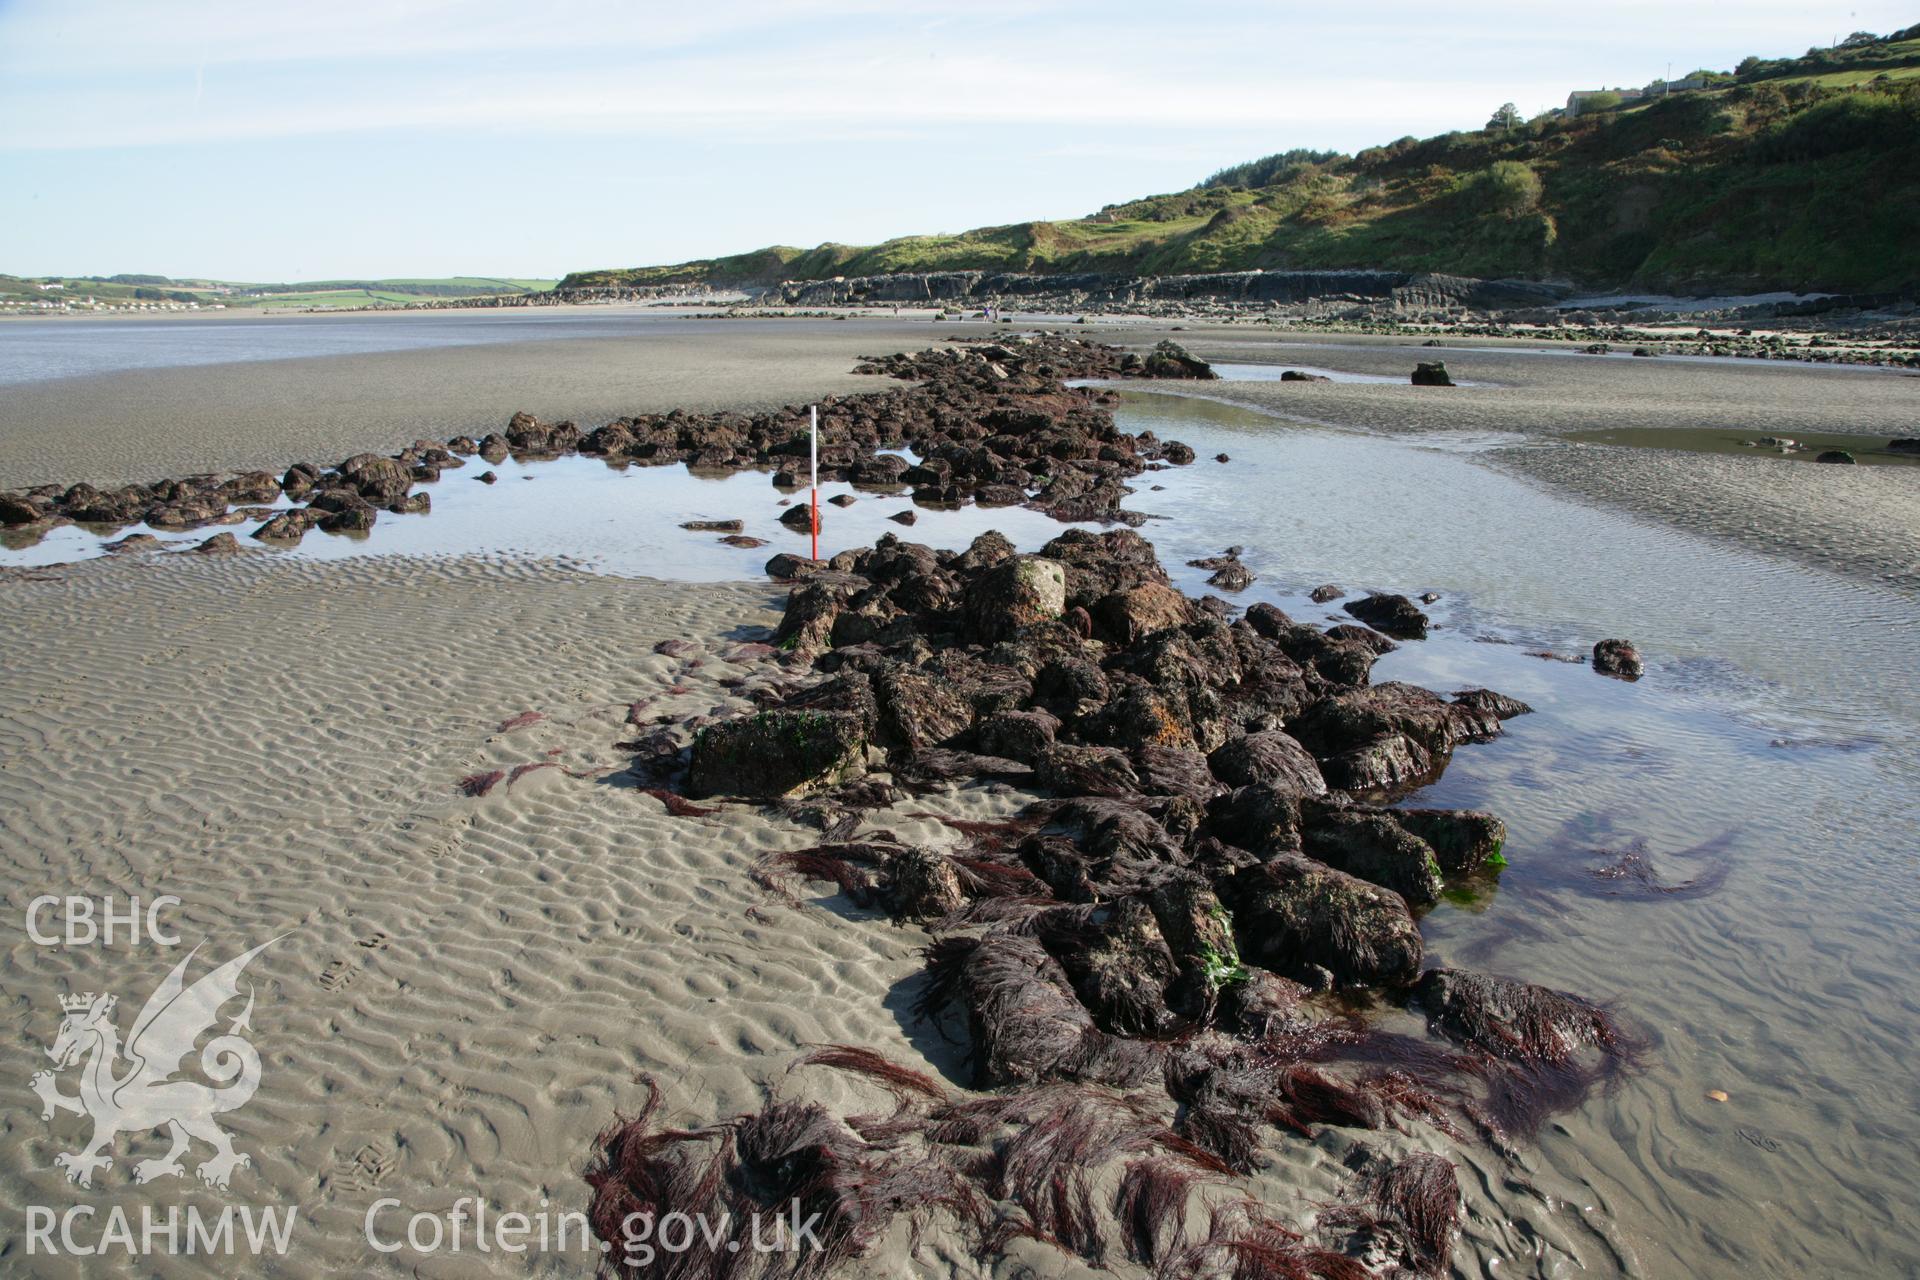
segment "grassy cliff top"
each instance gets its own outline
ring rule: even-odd
[[[1704,89],[1544,116],[1477,131],[1398,141],[1350,156],[1294,152],[1233,168],[1188,191],[1129,201],[1076,220],[1028,222],[951,234],[908,237],[869,247],[828,244],[809,250],[778,246],[731,257],[654,267],[576,272],[560,282],[562,289],[697,283],[733,285],[903,272],[982,270],[1156,275],[1255,269],[1360,268],[1442,271],[1484,277],[1565,278],[1587,285],[1689,291],[1769,289],[1875,291],[1920,286],[1920,245],[1913,210],[1920,207],[1920,27],[1890,38],[1857,38],[1794,60],[1748,60]]]

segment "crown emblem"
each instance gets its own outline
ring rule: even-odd
[[[90,991],[61,997],[61,1008],[67,1012],[79,1012],[86,1011],[90,1007],[95,995]]]

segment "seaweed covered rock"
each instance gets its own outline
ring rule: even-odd
[[[1059,618],[1066,609],[1067,589],[1065,567],[1058,562],[1035,556],[1011,556],[991,566],[968,584],[964,599],[964,623],[967,636],[975,642],[988,644],[1010,637],[1032,624]]]
[[[895,918],[914,920],[939,919],[959,910],[967,900],[958,869],[950,859],[927,849],[910,846],[887,861],[886,868],[888,906]]]
[[[1486,811],[1417,808],[1391,810],[1391,816],[1406,830],[1427,843],[1444,873],[1464,873],[1500,860],[1507,833],[1506,825],[1496,816]]]
[[[1397,639],[1424,639],[1428,636],[1430,624],[1427,616],[1406,596],[1392,593],[1371,593],[1361,599],[1348,601],[1342,608],[1374,629]]]
[[[915,753],[951,742],[972,728],[972,710],[966,699],[948,682],[927,672],[900,664],[884,668],[873,682],[879,705],[877,734],[882,745]]]
[[[1104,1034],[1073,990],[1065,970],[1037,939],[996,928],[979,938],[950,939],[936,944],[931,953],[932,982],[927,1004],[937,1007],[956,1001],[966,1010],[976,1085],[986,1088],[1060,1080],[1113,1084],[1135,1084],[1155,1070],[1156,1057],[1145,1045]]]
[[[1232,739],[1209,755],[1208,762],[1214,775],[1229,786],[1238,787],[1261,783],[1287,794],[1302,797],[1325,795],[1327,788],[1318,766],[1311,754],[1292,736],[1277,728]]]
[[[1612,1052],[1620,1046],[1620,1034],[1603,1009],[1584,999],[1534,984],[1489,975],[1470,970],[1442,968],[1425,973],[1413,991],[1413,1001],[1435,1029],[1454,1040],[1506,1060],[1539,1063],[1565,1063],[1586,1047]]]
[[[867,735],[858,715],[843,710],[777,709],[740,719],[709,724],[694,739],[687,791],[694,796],[729,795],[760,798],[786,797],[844,781],[864,772]]]
[[[809,655],[832,646],[836,620],[847,608],[862,584],[840,576],[831,577],[823,572],[804,576],[790,592],[782,619],[775,635],[775,644]]]
[[[322,513],[310,508],[296,508],[279,512],[267,520],[251,534],[253,538],[265,541],[299,542],[308,531],[319,523]]]
[[[1243,957],[1287,977],[1309,974],[1315,968],[1325,969],[1342,985],[1394,986],[1410,982],[1417,975],[1424,950],[1420,932],[1403,896],[1299,854],[1284,854],[1236,874],[1224,887]]]
[[[399,501],[405,497],[414,480],[410,468],[395,459],[364,452],[343,461],[337,469],[338,477],[372,505],[383,507]]]
[[[50,508],[23,495],[0,492],[0,525],[15,526],[36,523],[48,517]]]
[[[1595,643],[1592,653],[1592,667],[1596,672],[1629,681],[1638,680],[1644,673],[1644,663],[1640,655],[1631,642],[1623,639],[1606,639]]]
[[[1290,790],[1283,790],[1270,783],[1255,783],[1213,800],[1208,809],[1207,830],[1219,839],[1250,851],[1263,859],[1284,852],[1298,852],[1301,847],[1301,797]]]
[[[1078,995],[1103,1029],[1118,1034],[1159,1036],[1171,1030],[1176,1020],[1168,1006],[1167,991],[1179,969],[1152,911],[1139,897],[1127,897],[1108,909],[1064,959]]]
[[[983,754],[1009,758],[1031,764],[1041,756],[1054,742],[1061,725],[1060,719],[1045,711],[1036,709],[997,712],[981,720],[975,729],[974,743]]]
[[[1402,793],[1432,778],[1443,767],[1455,746],[1461,742],[1489,740],[1499,734],[1500,718],[1481,702],[1452,702],[1429,690],[1401,682],[1390,682],[1338,694],[1315,703],[1290,725],[1290,731],[1314,753],[1330,786],[1354,792]]]
[[[1411,386],[1452,387],[1456,385],[1443,361],[1432,362],[1417,362],[1411,377]]]
[[[1034,762],[1037,780],[1041,786],[1063,795],[1123,796],[1140,792],[1140,781],[1126,753],[1115,748],[1057,743],[1044,751]]]
[[[1170,586],[1156,583],[1143,583],[1125,590],[1113,592],[1097,601],[1091,611],[1097,633],[1121,645],[1128,645],[1144,637],[1193,620],[1193,609],[1187,598]]]
[[[1152,544],[1130,529],[1117,529],[1098,533],[1074,528],[1045,544],[1039,555],[1064,564],[1066,573],[1068,605],[1090,609],[1104,597],[1147,584],[1170,587],[1170,581],[1157,558]]]
[[[1476,688],[1459,692],[1454,697],[1453,702],[1472,711],[1489,715],[1500,721],[1531,713],[1533,709],[1524,702],[1488,689]]]
[[[1308,807],[1301,834],[1303,852],[1330,866],[1399,893],[1414,907],[1429,906],[1438,900],[1442,890],[1441,867],[1431,846],[1401,826],[1388,811],[1315,805]]]

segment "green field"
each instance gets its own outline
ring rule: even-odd
[[[1920,246],[1913,210],[1920,207],[1920,37],[1916,30],[1787,59],[1749,59],[1714,86],[1569,118],[1555,111],[1514,126],[1395,141],[1357,154],[1289,153],[1227,171],[1190,190],[1126,202],[1077,220],[1027,222],[946,235],[906,237],[870,247],[828,244],[809,250],[778,246],[732,257],[664,266],[575,272],[560,283],[563,290],[685,283],[732,285],[904,272],[969,270],[1146,275],[1258,269],[1379,268],[1497,277],[1570,279],[1584,284],[1692,292],[1767,290],[1894,291],[1920,287]]]
[[[16,307],[27,302],[65,298],[76,301],[90,296],[104,307],[195,302],[204,307],[283,309],[400,306],[431,301],[539,293],[553,289],[558,281],[547,279],[491,277],[406,278],[270,283],[150,276],[22,278],[0,275],[0,307]],[[58,279],[64,287],[58,292],[41,291],[37,284]]]

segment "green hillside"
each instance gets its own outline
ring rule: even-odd
[[[576,272],[560,282],[561,290],[680,283],[742,284],[888,273],[970,269],[1062,273],[1170,274],[1263,268],[1369,268],[1442,271],[1484,277],[1565,278],[1589,285],[1673,289],[1894,290],[1920,283],[1920,27],[1884,38],[1861,36],[1796,59],[1749,59],[1733,72],[1699,72],[1709,87],[1623,103],[1588,103],[1578,117],[1559,112],[1421,140],[1406,138],[1350,156],[1294,151],[1230,169],[1190,190],[1109,206],[1084,219],[983,228],[959,234],[907,237],[871,247],[770,248],[739,256],[659,267]]]

